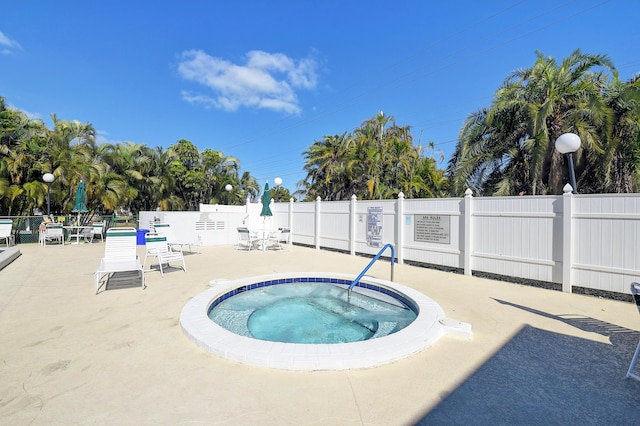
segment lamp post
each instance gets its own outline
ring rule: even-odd
[[[565,133],[558,137],[555,143],[555,149],[562,154],[566,154],[568,158],[570,178],[570,182],[573,190],[572,193],[577,195],[577,187],[572,153],[576,151],[580,148],[581,142],[580,137],[573,133]]]
[[[47,193],[47,215],[49,218],[50,214],[50,187],[55,178],[53,174],[49,173],[45,173],[43,176],[43,180],[47,183],[48,192]]]
[[[275,194],[275,201],[278,202],[278,190],[280,186],[281,186],[283,181],[280,177],[277,177],[274,179],[274,183],[276,187]]]
[[[230,205],[230,192],[232,191],[233,187],[231,184],[227,184],[225,187],[225,189],[228,193],[228,200],[227,204]]]

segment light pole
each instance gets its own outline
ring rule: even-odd
[[[577,194],[577,187],[572,153],[578,150],[581,145],[581,141],[579,136],[573,133],[565,133],[558,137],[555,143],[555,149],[562,154],[566,154],[568,158],[570,178],[570,182],[573,190],[572,191],[573,194]]]
[[[274,183],[276,187],[275,194],[275,201],[278,202],[278,190],[280,186],[281,186],[283,181],[280,177],[277,177],[274,179]]]
[[[47,215],[49,218],[50,214],[50,187],[55,178],[53,174],[49,173],[45,173],[43,176],[43,180],[47,183],[48,192],[47,193]]]
[[[225,187],[225,189],[228,193],[228,200],[227,204],[230,205],[230,192],[232,191],[233,187],[231,184],[227,184]]]

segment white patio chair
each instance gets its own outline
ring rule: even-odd
[[[640,376],[634,373],[634,370],[640,356],[640,340],[635,352],[631,362],[630,366],[626,375],[627,378],[632,378],[636,380],[640,381]],[[631,292],[633,296],[634,300],[640,314],[640,283],[635,282],[631,284]]]
[[[153,227],[155,232],[159,234],[164,234],[167,238],[167,243],[171,246],[181,246],[179,247],[187,246],[190,253],[192,252],[191,245],[193,244],[189,242],[182,241],[174,235],[173,231],[171,228],[170,224],[166,223],[155,223]]]
[[[92,242],[93,238],[93,228],[85,227],[81,229],[79,233],[79,237],[83,239],[85,243],[89,243]]]
[[[59,244],[64,245],[64,229],[62,224],[58,223],[51,222],[46,224],[43,237],[43,244],[45,247],[49,244],[50,245],[55,242],[58,242]]]
[[[182,267],[185,272],[187,271],[182,249],[180,246],[169,246],[165,235],[156,233],[146,233],[145,238],[146,250],[145,259],[143,263],[144,268],[148,257],[154,257],[157,259],[162,278],[164,276],[163,267],[163,263],[168,265],[173,261],[178,261],[182,262]]]
[[[237,228],[238,236],[238,240],[236,246],[236,250],[244,250],[249,251],[253,249],[260,242],[259,238],[251,233],[251,231],[247,228],[240,227]]]
[[[104,240],[104,235],[105,223],[103,222],[96,222],[98,223],[93,223],[91,231],[91,235],[90,242],[94,242],[93,241],[94,238],[99,237],[103,242]]]
[[[82,239],[86,243],[92,242],[92,227],[81,225],[70,225],[65,228],[68,230],[67,241],[70,244],[79,244]]]
[[[0,219],[0,241],[3,240],[6,242],[7,247],[15,244],[14,236],[12,232],[13,222],[11,219]]]
[[[289,242],[290,230],[289,228],[279,228],[278,230],[270,233],[268,240],[270,247],[276,250],[283,250],[288,247]]]
[[[137,232],[135,228],[111,228],[106,232],[105,245],[105,253],[95,274],[96,280],[96,295],[101,287],[101,281],[104,276],[107,276],[107,280],[113,273],[122,272],[137,271],[141,279],[143,289],[146,288],[143,267],[139,260],[136,247],[137,241]]]

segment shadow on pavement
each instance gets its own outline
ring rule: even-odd
[[[495,299],[499,303],[508,305],[569,324],[582,330],[608,336],[611,344],[607,344],[548,331],[526,325],[504,346],[452,393],[417,423],[421,425],[504,424],[555,425],[577,424],[598,425],[608,424],[625,425],[640,425],[640,382],[624,378],[639,339],[640,333],[592,318],[572,315],[555,316],[523,306]]]
[[[102,287],[101,291],[107,291],[119,289],[133,288],[135,287],[142,288],[142,282],[140,274],[136,271],[128,271],[126,272],[117,272],[113,273],[106,279],[106,283],[104,287]]]

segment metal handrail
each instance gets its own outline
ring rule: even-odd
[[[352,289],[360,280],[375,262],[375,261],[379,259],[382,254],[385,250],[385,249],[390,248],[391,252],[391,276],[390,281],[393,281],[394,272],[395,252],[393,245],[387,242],[382,248],[363,270],[358,276],[351,284],[348,289],[348,297],[350,298],[351,293]]]

